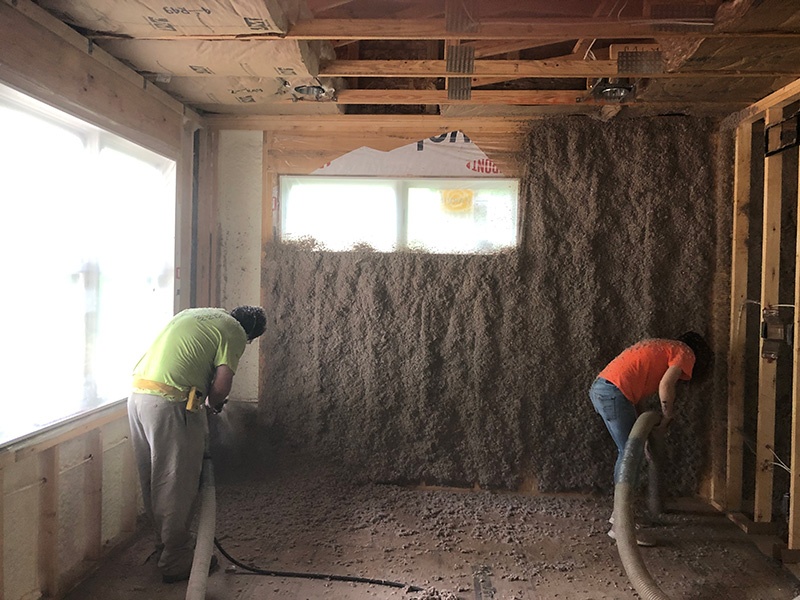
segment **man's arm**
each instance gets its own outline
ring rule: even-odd
[[[680,366],[674,365],[669,367],[663,376],[659,384],[659,395],[663,417],[661,424],[665,426],[674,418],[674,404],[676,392],[676,385],[682,373]]]
[[[234,373],[227,365],[221,365],[216,368],[213,380],[212,380],[206,401],[207,406],[217,411],[221,410],[222,406],[227,402],[227,397],[231,390]]]

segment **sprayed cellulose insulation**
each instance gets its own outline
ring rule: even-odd
[[[577,117],[536,122],[528,135],[524,159],[528,167],[521,185],[522,242],[517,250],[496,255],[431,255],[419,253],[321,252],[305,246],[274,243],[267,247],[263,280],[271,317],[266,334],[265,392],[259,408],[270,444],[342,462],[373,481],[412,482],[515,488],[533,479],[542,491],[610,489],[615,448],[586,393],[596,373],[622,348],[646,336],[674,336],[690,328],[714,335],[714,290],[725,288],[714,277],[729,270],[729,202],[717,190],[717,148],[713,123],[685,117],[619,119],[606,123]],[[707,467],[712,405],[721,385],[713,379],[680,390],[680,416],[669,434],[669,493],[692,494]],[[727,311],[718,320],[727,324]]]

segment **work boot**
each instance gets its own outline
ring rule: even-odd
[[[654,537],[647,532],[643,530],[637,525],[635,527],[635,533],[637,545],[647,547],[655,546],[657,542]],[[608,532],[607,535],[616,541],[617,538],[614,525],[612,523],[612,526]]]
[[[189,572],[173,575],[162,575],[162,582],[168,584],[176,583],[182,581],[188,580],[190,578],[191,570]],[[210,562],[208,574],[210,575],[215,572],[218,566],[218,560],[216,555],[212,555]]]

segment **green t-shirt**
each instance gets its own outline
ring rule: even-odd
[[[222,308],[195,308],[182,311],[173,317],[135,367],[133,379],[142,379],[163,383],[186,392],[193,386],[202,396],[206,396],[216,368],[226,364],[234,373],[246,347],[247,338],[244,330],[237,320]],[[146,393],[162,395],[157,391],[146,391]]]

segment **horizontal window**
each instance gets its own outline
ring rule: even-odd
[[[515,247],[517,243],[518,181],[511,179],[390,179],[306,176],[282,176],[280,180],[280,238],[284,241],[310,241],[314,248],[335,251],[344,251],[367,246],[377,251],[413,250],[434,253],[489,253]]]

